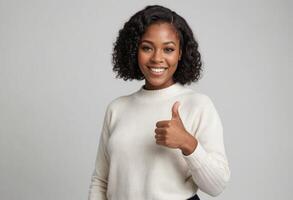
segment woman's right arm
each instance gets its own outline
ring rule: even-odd
[[[109,157],[106,150],[106,145],[108,141],[109,135],[108,125],[107,120],[107,111],[104,118],[104,120],[103,125],[99,141],[95,165],[95,168],[92,175],[89,190],[88,200],[107,200],[106,194],[107,192],[108,179],[109,167]]]

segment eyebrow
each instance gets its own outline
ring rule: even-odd
[[[164,45],[169,44],[174,44],[176,46],[175,42],[171,41],[168,41],[163,43]],[[142,40],[141,43],[145,42],[149,43],[154,44],[152,41],[146,40]]]

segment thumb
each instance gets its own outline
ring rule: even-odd
[[[178,110],[180,104],[181,103],[177,101],[173,104],[172,109],[172,119],[180,119],[180,116]]]

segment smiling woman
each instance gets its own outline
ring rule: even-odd
[[[175,51],[180,54],[180,59],[177,58],[177,67],[178,67],[173,75],[173,80],[182,84],[190,84],[199,80],[201,77],[202,66],[200,54],[198,50],[198,44],[194,37],[192,30],[187,23],[184,18],[183,18],[175,12],[167,8],[160,6],[147,6],[146,8],[136,13],[125,23],[123,28],[119,32],[117,39],[114,45],[113,55],[113,71],[118,73],[116,77],[121,78],[124,80],[130,80],[134,79],[139,80],[145,80],[144,75],[140,69],[138,55],[142,46],[144,51],[155,51],[152,53],[159,53],[152,56],[158,56],[162,53],[158,47],[167,42],[173,42],[174,46],[171,48],[165,48],[163,52]],[[146,37],[153,37],[155,32],[156,41],[149,41]],[[180,44],[174,49],[175,44]],[[168,37],[172,41],[167,41]],[[159,44],[158,39],[162,39]]]
[[[175,30],[171,24],[162,22],[160,23],[156,23],[148,27],[145,33],[142,37],[139,47],[138,54],[138,64],[144,76],[146,81],[145,85],[145,89],[161,89],[169,86],[174,83],[173,76],[177,68],[178,62],[180,58],[181,52],[179,45],[180,41],[177,35]]]
[[[106,110],[97,153],[95,168],[93,172],[89,192],[89,200],[139,200],[160,199],[176,200],[180,199],[199,200],[197,193],[198,189],[212,196],[219,195],[225,188],[230,178],[230,172],[223,141],[223,129],[221,120],[212,101],[207,95],[196,92],[183,86],[199,80],[201,73],[201,58],[198,49],[198,44],[193,37],[193,33],[184,19],[176,13],[167,8],[155,5],[149,6],[133,15],[120,31],[114,46],[113,59],[113,68],[119,78],[127,79],[145,80],[145,84],[134,93],[116,98],[109,103]]]

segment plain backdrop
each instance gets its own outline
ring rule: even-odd
[[[87,199],[90,177],[93,170],[103,117],[107,104],[114,98],[136,91],[145,82],[116,79],[112,69],[111,59],[112,47],[119,30],[132,14],[150,4],[159,4],[169,7],[185,18],[192,28],[199,44],[204,66],[204,76],[199,82],[188,86],[211,97],[222,119],[224,130],[224,140],[231,171],[231,179],[225,191],[215,199],[199,191],[199,196],[204,200],[216,199],[221,200],[260,200],[291,199],[293,194],[290,184],[292,180],[292,122],[292,57],[292,1],[278,0],[235,0],[209,1],[205,0],[181,1],[140,1],[129,0],[125,1],[71,0],[0,0],[0,200],[76,200]]]

